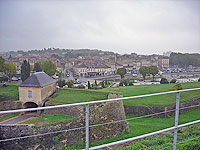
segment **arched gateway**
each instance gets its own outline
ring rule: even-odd
[[[45,73],[43,72],[36,72],[19,85],[19,99],[22,103],[23,108],[32,108],[44,106],[45,100],[50,96],[56,91],[56,80],[53,79]]]

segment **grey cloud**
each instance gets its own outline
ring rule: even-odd
[[[24,49],[24,50],[48,47],[75,48],[95,48],[107,50],[112,50],[121,53],[129,53],[133,52],[149,54],[150,53],[161,53],[164,51],[170,50],[186,52],[200,52],[200,1],[172,1],[168,0],[158,1],[154,0],[148,1],[124,1],[120,0],[100,1],[90,1],[92,0],[82,1],[77,0],[75,1],[70,0],[66,1],[52,0],[37,1],[32,0],[26,1],[18,0],[16,1],[0,1],[0,51]]]

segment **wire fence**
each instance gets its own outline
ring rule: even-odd
[[[194,89],[190,89],[184,90],[174,91],[159,93],[145,95],[129,97],[113,99],[98,101],[94,101],[90,102],[73,104],[61,105],[45,107],[35,108],[26,109],[14,110],[4,111],[0,111],[0,114],[5,114],[18,112],[22,112],[40,110],[51,109],[75,106],[85,105],[86,107],[86,111],[85,122],[86,120],[85,126],[81,127],[63,130],[56,131],[43,133],[41,134],[22,136],[13,138],[9,138],[0,140],[0,142],[6,142],[14,140],[17,140],[42,136],[53,134],[66,132],[85,129],[86,131],[86,150],[90,150],[103,148],[121,144],[139,139],[158,134],[162,133],[167,131],[174,130],[174,144],[172,145],[174,150],[176,149],[176,144],[181,144],[177,142],[177,129],[181,127],[191,125],[200,122],[200,120],[195,121],[188,123],[180,125],[176,124],[178,123],[179,111],[182,110],[198,107],[200,107],[200,105],[196,105],[179,108],[180,97],[180,93],[189,91],[200,90],[200,88],[196,88]],[[176,104],[176,109],[172,109],[167,111],[164,111],[136,117],[127,119],[125,119],[98,124],[89,125],[89,105],[92,104],[107,102],[119,101],[128,99],[132,99],[144,97],[155,96],[159,95],[170,94],[171,93],[177,93]],[[142,118],[157,116],[158,115],[170,113],[171,112],[175,112],[175,126],[170,128],[165,129],[150,133],[144,135],[131,138],[124,140],[111,143],[98,146],[89,148],[89,128],[106,125],[123,122],[125,121],[129,121]],[[189,140],[185,141],[189,143]],[[167,147],[168,148],[172,146]]]

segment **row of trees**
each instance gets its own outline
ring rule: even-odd
[[[23,64],[22,62],[21,71],[21,77],[22,81],[26,80],[30,75],[30,71],[34,71],[38,72],[43,71],[50,76],[53,76],[56,72],[56,65],[51,61],[42,61],[38,63],[36,63],[35,62],[34,67],[30,65],[28,61],[26,60],[24,60]],[[3,59],[0,55],[0,72],[4,72],[4,74],[8,76],[10,78],[16,75],[17,71],[17,70],[14,64],[10,63],[5,63],[5,59]]]
[[[148,66],[141,66],[139,70],[140,74],[142,74],[144,81],[145,79],[147,74],[151,74],[153,76],[153,80],[154,80],[156,73],[157,75],[159,71],[157,66],[152,66],[146,67]],[[117,74],[119,74],[122,80],[123,77],[124,79],[124,77],[127,72],[125,68],[118,68],[117,70]]]
[[[10,78],[14,76],[16,74],[17,70],[14,64],[10,63],[5,63],[5,61],[0,55],[0,72],[3,72]]]
[[[150,67],[145,66],[141,66],[139,70],[140,74],[142,74],[144,81],[145,79],[147,75],[147,74],[151,74],[153,76],[153,80],[154,80],[156,73],[157,75],[159,71],[157,66],[148,66]]]
[[[184,53],[186,54],[180,53],[171,53],[170,56],[170,64],[171,66],[178,65],[180,67],[188,67],[190,65],[196,66],[200,66],[200,54],[196,53],[192,54]]]
[[[22,81],[26,80],[30,75],[30,71],[40,72],[43,71],[50,76],[54,75],[56,72],[56,66],[53,62],[49,61],[42,61],[38,63],[35,63],[33,68],[31,71],[31,67],[29,63],[29,61],[28,63],[25,59],[21,67],[21,77]]]

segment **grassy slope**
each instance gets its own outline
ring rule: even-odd
[[[69,104],[72,103],[85,102],[98,100],[107,99],[107,93],[105,92],[100,92],[85,90],[78,90],[68,89],[64,89],[66,90],[61,90],[55,95],[57,96],[53,98],[52,97],[51,102],[58,103],[65,103]]]
[[[141,135],[156,131],[174,126],[174,117],[160,118],[151,118],[150,117],[146,118],[136,119],[128,121],[130,130],[128,133],[128,131],[122,135],[114,138],[106,139],[105,139],[100,142],[94,143],[90,143],[90,147],[91,147],[108,143],[114,142]],[[200,115],[200,109],[197,109],[181,114],[179,118],[179,124],[183,124],[189,122],[197,120],[199,120],[200,118],[199,113]],[[85,144],[80,144],[83,145],[82,147],[76,146],[69,147],[66,149],[80,149],[84,148],[84,145]],[[133,116],[127,116],[127,118],[133,118]]]
[[[122,93],[124,97],[140,95],[155,93],[170,91],[176,90],[173,88],[174,84],[163,84],[161,85],[143,85],[137,86],[119,87],[119,90],[114,90],[111,88],[106,88],[98,90],[80,90],[74,89],[62,90],[58,92],[56,97],[51,100],[52,102],[59,103],[74,103],[92,101],[98,100],[107,99],[107,93],[111,92]],[[167,106],[175,103],[175,100],[176,94],[169,94],[167,95],[163,95],[151,97],[143,98],[128,100],[124,100],[124,104],[126,105],[139,106]],[[187,92],[181,93],[181,103],[190,100],[195,97],[200,97],[200,92],[198,91],[189,91],[191,92]],[[200,87],[200,83],[185,83],[181,85],[186,89],[195,88]]]
[[[18,92],[18,86],[15,84],[7,84],[6,83],[7,87],[2,87],[2,84],[0,84],[0,101],[3,101],[10,100],[14,101],[19,99]]]
[[[39,126],[40,123],[44,123],[48,125],[52,125],[64,122],[68,120],[72,120],[76,118],[76,117],[71,116],[67,115],[59,114],[51,114],[53,115],[48,115],[40,116],[36,118],[22,122],[20,123],[23,124],[36,124],[34,125]]]
[[[147,94],[163,92],[170,91],[174,91],[175,89],[173,88],[174,84],[164,84],[160,85],[144,85],[136,86],[120,87],[119,90],[114,90],[111,88],[103,89],[99,91],[110,92],[114,92],[123,93],[123,96],[126,97],[132,96],[143,95]],[[124,103],[125,105],[140,106],[142,105],[147,106],[165,106],[176,103],[175,102],[175,100],[176,94],[166,94],[168,95],[163,95],[151,97],[142,98],[129,100],[125,100]],[[185,102],[195,97],[200,97],[200,92],[198,91],[189,91],[191,92],[187,92],[181,93],[181,103],[184,102]],[[196,83],[183,83],[182,85],[184,89],[197,88],[199,88],[200,87],[200,83],[198,82],[194,82]]]
[[[13,113],[9,114],[0,116],[0,122],[14,117],[20,115],[17,113]]]

